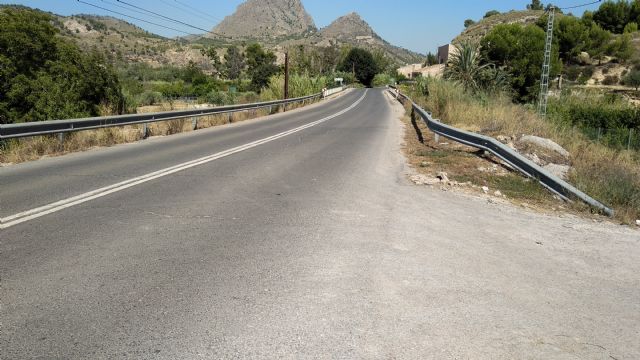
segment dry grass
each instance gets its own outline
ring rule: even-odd
[[[112,146],[118,144],[133,142],[143,139],[143,126],[139,125],[83,131],[65,134],[62,143],[57,135],[35,137],[9,140],[0,145],[0,163],[17,163],[35,160],[47,156],[57,156],[68,153],[82,151],[96,147]],[[269,109],[259,109],[236,112],[228,114],[223,114],[199,117],[197,121],[197,128],[200,129],[232,123],[269,115]],[[191,119],[181,119],[148,124],[148,136],[164,136],[193,130],[193,124]],[[173,105],[167,104],[156,106],[149,106],[139,109],[140,113],[163,111],[186,108],[186,106],[174,103]],[[287,111],[303,105],[287,106]],[[276,113],[280,111],[277,107],[273,107],[271,113]]]
[[[614,208],[617,219],[625,223],[631,223],[640,218],[640,156],[635,151],[618,151],[588,140],[579,130],[569,127],[561,127],[541,118],[533,111],[521,105],[512,103],[505,95],[484,95],[472,96],[459,87],[452,83],[440,80],[432,80],[429,85],[429,96],[425,97],[415,91],[408,89],[413,99],[426,109],[433,112],[434,117],[440,118],[444,122],[461,128],[491,136],[503,135],[508,136],[517,136],[528,134],[549,138],[557,142],[570,152],[572,169],[569,175],[569,182],[593,197]],[[581,210],[586,209],[578,201],[572,207]]]

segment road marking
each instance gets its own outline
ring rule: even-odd
[[[365,97],[369,90],[365,90],[364,94],[355,102],[348,107],[336,113],[321,119],[284,132],[229,149],[197,159],[133,178],[111,185],[78,195],[29,210],[5,217],[0,219],[0,229],[5,229],[15,225],[41,217],[77,205],[150,181],[159,178],[200,165],[247,150],[309,128],[330,120],[347,112],[357,106]]]

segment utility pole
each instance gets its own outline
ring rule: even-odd
[[[284,93],[284,98],[285,100],[289,98],[289,63],[288,52],[286,52],[285,55],[285,74]]]
[[[544,117],[546,116],[548,93],[550,68],[551,64],[551,57],[553,34],[555,7],[551,5],[548,12],[548,21],[546,33],[546,40],[544,54],[544,60],[542,68],[541,85],[539,100],[538,112],[540,116]]]

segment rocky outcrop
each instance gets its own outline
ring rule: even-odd
[[[224,18],[222,22],[215,27],[212,32],[214,36],[218,35],[238,39],[242,38],[251,39],[274,38],[309,34],[317,30],[313,20],[306,11],[300,0],[249,0],[239,5],[234,13]]]

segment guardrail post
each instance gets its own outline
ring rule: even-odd
[[[65,137],[65,133],[58,133],[58,139],[59,145],[62,149],[64,143]]]
[[[197,121],[197,117],[192,117],[192,128],[193,130],[197,130],[197,125],[198,127]]]
[[[148,138],[148,124],[146,121],[144,124],[143,122],[142,134],[142,138],[144,139]]]
[[[230,125],[233,121],[233,112],[229,112],[228,115],[228,122]]]

